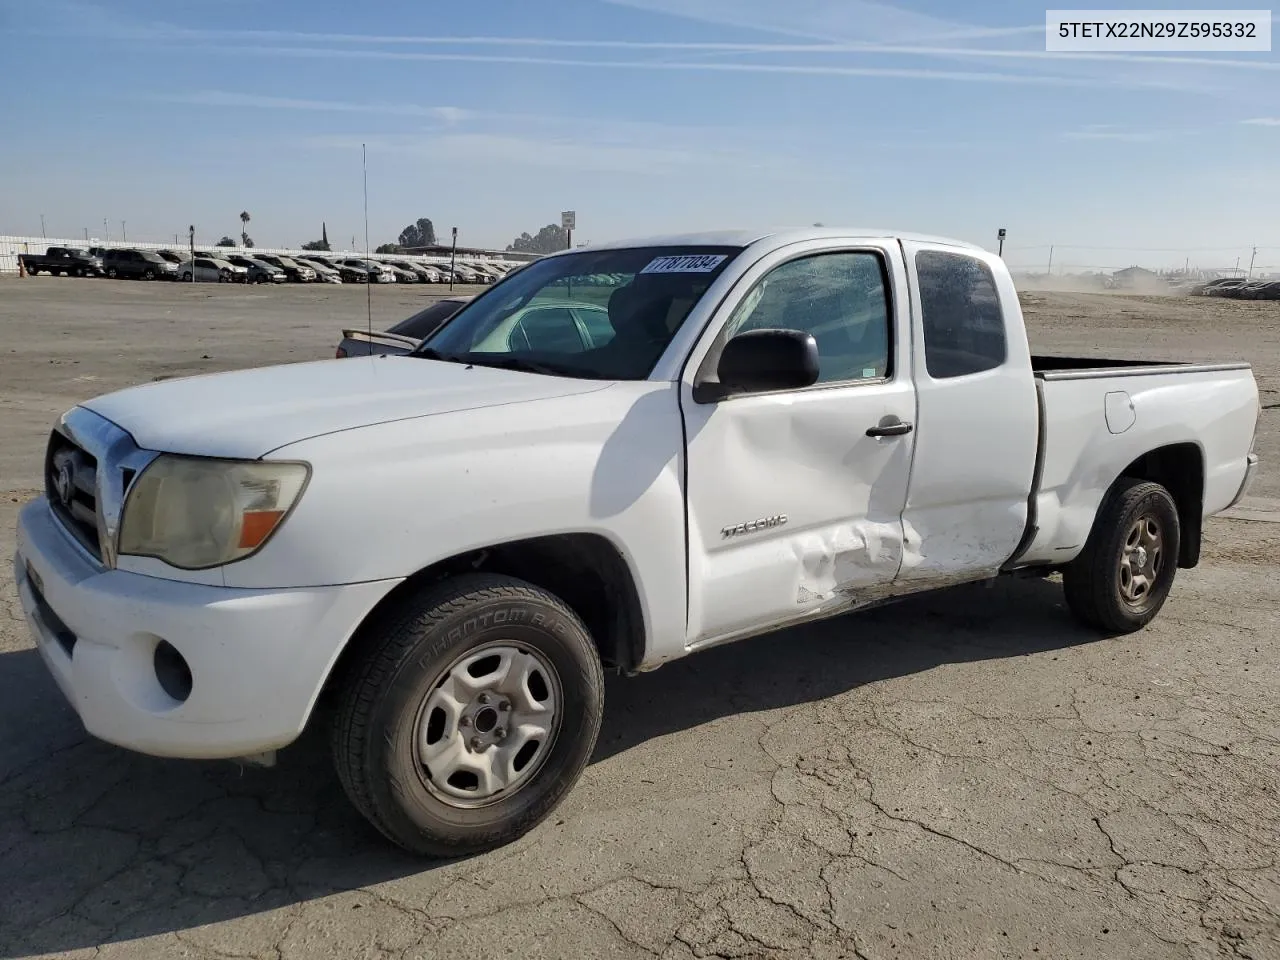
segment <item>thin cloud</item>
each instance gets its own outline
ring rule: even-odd
[[[1280,127],[1280,118],[1272,117],[1259,117],[1242,120],[1241,123],[1247,125],[1273,127]]]
[[[426,117],[452,124],[471,118],[474,114],[470,111],[454,106],[430,106],[396,103],[360,103],[332,100],[321,100],[268,96],[221,91],[201,91],[188,94],[160,95],[149,96],[145,99],[199,106],[326,112],[348,112],[362,114],[385,114]]]
[[[345,50],[293,47],[242,47],[231,50],[221,47],[205,48],[216,52],[326,59],[370,59],[395,61],[460,62],[517,65],[537,65],[610,69],[778,74],[822,76],[869,77],[957,82],[1027,84],[1055,86],[1098,86],[1102,81],[1060,76],[968,71],[952,71],[905,67],[901,68],[800,64],[731,63],[684,61],[614,60],[596,60],[542,57],[365,50]]]
[[[750,168],[775,178],[810,179],[821,172],[811,167],[798,169],[793,158],[763,154],[757,150],[699,140],[696,131],[672,127],[673,136],[665,142],[629,142],[614,137],[532,136],[501,132],[452,133],[435,136],[347,136],[321,135],[302,139],[301,145],[311,149],[353,151],[363,145],[372,153],[419,157],[441,167],[495,166],[509,171],[514,157],[522,167],[634,176],[660,177],[675,173],[704,171],[706,175],[729,168],[740,170]]]
[[[1113,125],[1091,125],[1081,129],[1062,133],[1060,139],[1082,141],[1148,142],[1158,139],[1159,135],[1151,131],[1139,131],[1126,129]]]
[[[868,40],[878,42],[896,42],[968,35],[983,31],[977,26],[919,13],[889,4],[862,0],[791,0],[783,5],[771,0],[605,0],[610,3],[681,19],[789,36],[798,36],[826,40]]]
[[[950,58],[982,58],[1043,61],[1080,61],[1198,65],[1243,70],[1280,71],[1280,62],[1136,53],[1105,53],[1047,51],[1040,49],[1012,49],[861,42],[787,43],[767,42],[657,41],[480,35],[458,36],[394,35],[239,30],[225,31],[202,31],[174,28],[172,39],[211,41],[278,41],[308,43],[363,44],[379,46],[488,46],[556,49],[619,50],[689,53],[793,54],[827,55],[852,53]],[[1008,35],[1025,32],[1025,28],[1010,28],[1003,30],[959,32],[952,36],[931,39],[960,39],[966,36]]]
[[[399,35],[267,30],[215,30],[174,26],[160,22],[124,22],[106,16],[100,8],[67,0],[58,0],[56,8],[74,14],[56,26],[30,28],[27,33],[92,35],[111,40],[178,43],[319,43],[381,46],[502,47],[544,49],[570,49],[754,55],[822,55],[855,54],[953,59],[980,59],[1073,62],[1168,64],[1199,66],[1240,71],[1280,71],[1280,61],[1114,52],[1063,52],[1024,47],[1004,48],[953,45],[958,41],[1010,38],[1043,31],[1043,25],[990,28],[970,26],[912,14],[905,21],[918,25],[922,33],[910,43],[832,38],[830,33],[815,38],[824,42],[641,41],[606,38],[597,39],[482,35],[457,36]],[[670,9],[675,16],[677,7],[662,0],[606,0],[656,11]],[[770,31],[809,38],[808,32],[770,29]],[[858,3],[854,6],[890,10],[885,5]],[[937,45],[948,40],[952,45]]]

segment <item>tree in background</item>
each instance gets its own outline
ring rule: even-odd
[[[548,224],[532,237],[527,231],[506,247],[507,251],[541,254],[549,254],[566,249],[568,245],[568,234],[562,226],[555,224]]]
[[[300,248],[307,251],[326,252],[330,251],[330,246],[327,240],[313,240],[302,244]]]
[[[374,252],[378,254],[400,254],[404,252],[402,247],[400,245],[392,243],[386,243],[377,247]]]
[[[236,247],[237,243],[232,237],[224,236],[214,245],[218,247]]]
[[[432,220],[424,217],[406,227],[400,234],[398,238],[398,245],[403,248],[424,247],[434,246],[438,243]]]
[[[251,218],[250,214],[246,211],[242,211],[239,216],[242,226],[241,240],[244,247],[253,247],[254,245],[251,239],[247,234],[247,225]]]

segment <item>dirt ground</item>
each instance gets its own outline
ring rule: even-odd
[[[330,769],[321,738],[309,733],[273,770],[145,758],[88,739],[32,649],[7,569],[0,606],[0,957],[205,958],[697,957],[942,958],[1280,958],[1280,654],[1278,650],[1280,490],[1280,303],[1035,292],[1024,297],[1035,350],[1151,358],[1251,360],[1263,391],[1262,472],[1243,510],[1208,524],[1202,566],[1181,573],[1162,616],[1140,635],[1103,641],[1073,625],[1054,582],[1014,581],[949,591],[877,611],[711,650],[636,679],[610,679],[604,729],[594,762],[558,813],[522,841],[492,854],[454,863],[415,862],[387,847],[349,807]],[[43,444],[53,419],[76,401],[130,384],[184,374],[330,356],[344,326],[365,325],[365,289],[196,287],[42,277],[0,281],[0,548],[10,557],[17,506],[37,491]],[[386,326],[438,291],[400,287],[373,289],[374,325]]]

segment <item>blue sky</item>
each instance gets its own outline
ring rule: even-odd
[[[115,238],[124,219],[131,239],[165,239],[194,222],[203,243],[237,232],[242,208],[253,214],[249,232],[260,245],[294,245],[317,236],[323,219],[334,242],[362,241],[361,143],[368,144],[371,243],[390,241],[412,218],[431,216],[440,233],[457,224],[463,244],[501,245],[576,208],[581,241],[687,229],[827,223],[942,233],[993,246],[996,227],[1007,226],[1010,262],[1046,260],[1050,243],[1060,267],[1230,261],[1256,243],[1261,264],[1280,266],[1280,57],[1270,54],[1049,55],[1044,52],[1044,6],[1010,0],[863,2],[852,0],[494,0],[484,3],[390,0],[0,0],[0,59],[9,81],[0,104],[0,232],[38,234],[43,213],[49,235],[101,236],[105,217]]]

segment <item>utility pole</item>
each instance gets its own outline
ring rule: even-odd
[[[1052,273],[1052,266],[1054,250],[1054,246],[1051,244],[1049,252],[1048,268],[1047,272],[1051,277]]]
[[[45,224],[45,218],[44,214],[40,214],[41,223],[42,239],[47,239]]]
[[[83,227],[86,245],[89,241],[89,238],[87,230],[87,227]]]
[[[1002,257],[1003,253],[1003,247],[1006,235],[1006,229],[1002,227],[998,231],[998,256]]]
[[[108,221],[105,217],[103,221],[104,227],[104,242],[109,244],[109,232]]]
[[[452,228],[452,245],[450,267],[450,292],[454,287],[454,269],[456,265],[456,255],[458,228],[456,226]]]
[[[1248,274],[1248,279],[1251,279],[1257,252],[1257,248],[1255,245],[1252,250],[1252,254]]]
[[[127,243],[126,221],[122,219],[121,223],[122,227],[122,235],[123,241]]]
[[[195,263],[194,250],[194,224],[189,227],[189,243],[191,270],[191,280],[194,284],[196,280],[197,268]]]

